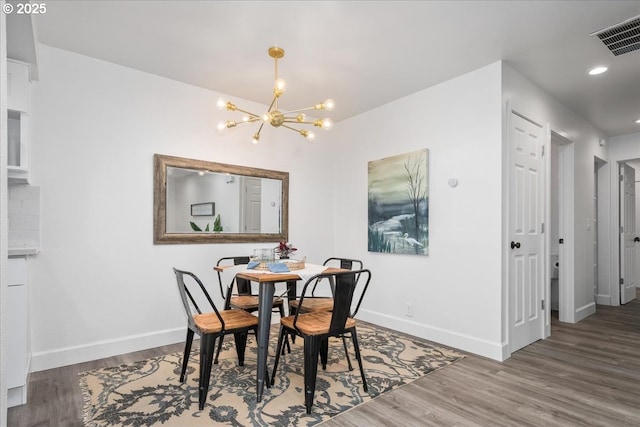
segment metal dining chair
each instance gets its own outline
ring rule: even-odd
[[[187,334],[180,378],[180,382],[184,382],[194,334],[198,334],[201,340],[200,345],[199,388],[199,410],[203,409],[208,392],[216,339],[220,339],[220,344],[225,335],[233,334],[234,336],[239,365],[243,367],[248,331],[257,332],[258,318],[243,310],[232,309],[218,310],[200,279],[194,273],[173,268],[176,278],[180,295],[187,317]],[[198,306],[206,301],[210,305],[211,311],[205,312]]]
[[[314,276],[305,282],[299,302],[299,309],[295,314],[281,319],[276,355],[273,372],[271,379],[271,385],[275,384],[275,378],[285,338],[289,335],[302,337],[304,341],[304,389],[306,413],[310,414],[314,399],[317,373],[318,355],[322,358],[323,367],[326,368],[328,343],[329,337],[343,337],[347,334],[351,336],[365,392],[368,390],[357,337],[355,316],[361,304],[371,279],[371,271],[364,269],[351,271],[334,273],[322,273]],[[302,309],[308,299],[306,296],[309,288],[318,283],[318,279],[328,279],[334,286],[333,310],[327,311],[306,312]],[[359,295],[355,300],[354,306],[354,295]]]
[[[311,295],[306,298],[304,307],[302,307],[303,312],[314,312],[333,311],[334,297],[316,296],[315,293],[319,282],[319,278],[314,284],[311,291]],[[363,269],[363,261],[356,259],[337,257],[332,257],[324,260],[323,265],[329,267],[333,266],[348,270],[358,270]],[[289,301],[289,313],[292,315],[299,311],[300,300]],[[349,355],[346,339],[343,337],[343,344],[349,370],[353,370],[352,364]],[[330,291],[333,293],[333,284]]]
[[[252,294],[251,285],[250,281],[233,276],[228,284],[224,286],[223,272],[224,268],[247,264],[251,261],[249,256],[231,256],[220,258],[216,264],[216,270],[218,278],[220,293],[225,302],[225,309],[233,308],[243,310],[249,313],[257,312],[259,308],[259,296]],[[284,305],[284,301],[281,295],[273,298],[273,312],[279,314],[281,318],[285,317]],[[214,363],[218,362],[218,355],[221,349],[222,341],[219,344]],[[287,349],[290,353],[290,345],[287,339]]]

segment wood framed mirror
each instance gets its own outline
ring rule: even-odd
[[[154,154],[154,244],[234,243],[253,242],[276,242],[288,240],[288,205],[289,173],[164,155]]]

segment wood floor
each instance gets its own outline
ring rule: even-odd
[[[553,321],[551,337],[533,344],[513,354],[511,358],[502,363],[472,355],[453,365],[429,375],[336,417],[322,425],[327,427],[344,426],[572,426],[640,426],[640,300],[635,300],[622,307],[597,306],[597,314],[576,324],[566,324]],[[30,378],[28,404],[8,409],[8,427],[39,426],[71,427],[83,425],[81,414],[82,402],[77,376],[79,372],[100,367],[113,366],[183,349],[179,344],[51,370],[33,373]]]

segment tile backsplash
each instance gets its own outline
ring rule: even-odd
[[[9,197],[8,214],[9,218],[8,229],[8,248],[40,248],[40,232],[41,228],[40,213],[40,187],[28,185],[13,185],[9,187]]]

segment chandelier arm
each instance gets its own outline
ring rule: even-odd
[[[285,123],[289,123],[308,124],[315,125],[315,121],[299,121],[294,117],[285,117],[284,121]]]
[[[297,133],[300,133],[300,130],[292,127],[290,126],[288,126],[283,124],[279,127],[283,127],[293,131]]]
[[[248,111],[237,108],[234,110],[237,111],[247,114],[253,118],[260,118],[260,116],[254,113],[252,113]]]
[[[276,96],[275,95],[267,111],[269,114],[274,108],[275,105],[275,110],[277,110],[277,101],[278,97]]]
[[[243,121],[245,120],[236,122],[236,126],[243,124],[249,123],[262,122],[262,119],[259,117],[252,117],[245,121]]]
[[[285,115],[295,113],[301,112],[304,111],[313,110],[317,109],[313,106],[310,107],[305,108],[301,108],[301,109],[286,111],[282,113],[285,114]]]

